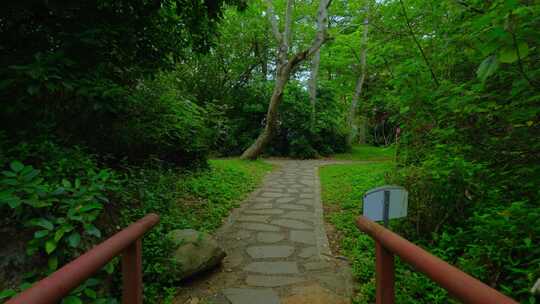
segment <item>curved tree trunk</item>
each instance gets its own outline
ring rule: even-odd
[[[268,144],[275,132],[276,126],[277,124],[278,108],[283,98],[283,92],[289,77],[289,74],[281,68],[278,72],[278,79],[276,79],[276,83],[272,94],[266,116],[266,122],[265,127],[261,133],[255,141],[249,148],[245,150],[241,156],[241,159],[256,159],[263,151],[264,147]]]
[[[313,56],[327,39],[326,31],[321,35],[317,35],[309,49],[297,53],[290,58],[288,57],[291,34],[292,12],[293,0],[288,0],[287,3],[285,17],[285,27],[282,34],[279,30],[278,21],[274,11],[272,0],[267,0],[268,7],[267,12],[274,36],[279,43],[276,81],[267,111],[265,127],[253,144],[247,149],[243,153],[240,158],[243,159],[256,159],[262,152],[273,136],[277,125],[278,108],[283,98],[283,92],[292,71],[309,56]],[[330,0],[320,0],[324,5],[319,5],[319,10],[323,9],[326,10],[330,4]]]

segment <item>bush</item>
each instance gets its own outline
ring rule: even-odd
[[[202,165],[206,160],[209,148],[210,131],[205,122],[206,112],[191,100],[190,96],[180,90],[178,81],[174,73],[159,73],[155,78],[141,81],[129,98],[129,101],[119,114],[121,123],[115,124],[113,134],[110,138],[114,153],[119,155],[124,154],[136,160],[143,160],[153,155],[163,160],[186,166]]]
[[[280,112],[278,132],[270,145],[268,150],[270,154],[285,155],[300,158],[313,158],[321,156],[326,156],[336,153],[344,152],[350,148],[347,144],[348,128],[346,127],[345,114],[347,109],[346,105],[339,103],[334,97],[331,92],[320,88],[314,121],[311,120],[311,106],[307,92],[300,87],[297,83],[291,82],[288,86],[285,92],[283,103],[280,108]]]
[[[3,269],[9,269],[8,273],[21,273],[8,277],[0,277],[0,281],[5,289],[0,297],[8,297],[21,290],[28,288],[30,284],[53,272],[59,267],[81,254],[101,239],[103,227],[99,228],[98,222],[109,202],[108,198],[109,192],[117,189],[117,178],[111,171],[98,168],[91,157],[78,148],[62,149],[50,140],[39,143],[27,143],[12,148],[3,144],[8,159],[16,155],[25,161],[11,160],[0,175],[0,202],[1,226],[5,227],[7,250],[6,260],[1,265]],[[66,303],[79,298],[97,300],[106,290],[108,286],[101,283],[103,276],[98,275],[85,283],[64,300]],[[106,268],[109,273],[114,269],[112,263]],[[42,170],[35,169],[30,163],[30,161]]]
[[[167,168],[155,163],[141,168],[132,168],[119,198],[123,201],[122,221],[124,226],[139,219],[148,213],[153,212],[160,214],[160,223],[145,235],[143,239],[143,257],[144,289],[145,303],[165,303],[176,294],[179,283],[177,277],[167,270],[171,266],[167,258],[172,248],[170,242],[165,236],[170,230],[191,228],[203,231],[210,232],[218,228],[231,209],[237,205],[261,180],[265,173],[271,169],[271,165],[259,161],[219,160],[211,160],[207,169],[191,172]]]

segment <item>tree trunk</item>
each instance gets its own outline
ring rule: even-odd
[[[276,81],[271,99],[267,111],[265,126],[263,130],[253,144],[247,149],[243,153],[240,158],[243,159],[256,159],[262,152],[273,136],[277,125],[278,108],[283,98],[283,92],[288,81],[291,73],[296,67],[308,57],[315,54],[326,40],[326,32],[321,35],[317,35],[309,49],[296,53],[293,57],[288,58],[290,38],[291,38],[292,8],[294,0],[288,0],[287,3],[285,17],[285,27],[282,34],[279,30],[278,21],[274,11],[272,0],[267,0],[268,7],[267,12],[274,36],[279,43],[278,58],[276,76]],[[320,0],[326,5],[320,5],[319,9],[327,10],[330,0]]]
[[[313,127],[315,118],[315,114],[317,98],[317,86],[318,72],[320,64],[320,49],[314,55],[312,60],[311,71],[310,77],[308,81],[308,87],[311,106],[311,123]]]
[[[315,118],[315,110],[317,99],[317,89],[318,75],[320,63],[320,48],[314,53],[311,64],[311,69],[310,78],[308,81],[308,86],[311,105],[311,122],[313,126]],[[317,38],[323,39],[326,32],[327,26],[328,12],[327,8],[329,4],[329,0],[320,0],[319,7],[317,17]]]
[[[276,82],[270,101],[266,116],[266,122],[265,127],[254,143],[241,155],[241,159],[256,159],[262,152],[271,139],[275,131],[277,122],[278,108],[283,98],[283,92],[289,77],[289,72],[284,71],[282,66],[278,70]]]
[[[360,74],[357,80],[355,91],[352,98],[350,107],[348,120],[350,128],[350,133],[348,139],[348,144],[351,145],[356,137],[357,131],[357,127],[355,121],[356,114],[359,100],[362,93],[363,87],[365,81],[366,73],[366,60],[367,50],[368,28],[369,20],[368,15],[368,9],[366,6],[366,16],[364,20],[364,27],[363,34],[360,45],[361,45],[360,66]]]

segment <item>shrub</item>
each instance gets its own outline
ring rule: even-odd
[[[22,290],[29,287],[31,283],[50,273],[88,249],[102,237],[102,230],[96,226],[108,202],[108,192],[116,190],[117,180],[110,170],[99,169],[90,156],[86,155],[78,148],[62,150],[51,141],[45,141],[40,144],[30,143],[7,149],[9,159],[14,152],[26,162],[34,162],[42,171],[17,160],[10,161],[2,172],[0,178],[0,203],[1,225],[6,228],[10,237],[6,241],[11,251],[2,267],[12,273],[21,272],[25,274],[2,279],[4,287],[20,286],[16,290]],[[98,296],[108,287],[101,284],[101,275],[89,280],[63,301],[67,303],[78,303],[79,299],[107,300]],[[27,257],[23,257],[17,248],[21,242],[26,242],[25,250]],[[2,292],[2,297],[8,297],[14,294],[16,289],[7,289]],[[112,272],[114,265],[110,264],[106,268],[108,272]],[[40,150],[44,154],[37,154]]]
[[[155,78],[141,81],[129,98],[129,102],[120,114],[119,123],[114,126],[114,135],[110,138],[114,153],[127,155],[134,159],[143,160],[152,155],[177,164],[190,166],[204,164],[209,148],[209,130],[205,123],[205,111],[191,100],[190,96],[180,90],[178,81],[174,73],[160,73]]]
[[[336,100],[330,91],[320,89],[318,99],[314,121],[311,120],[311,105],[306,91],[301,88],[298,84],[293,82],[288,85],[280,111],[279,124],[278,132],[269,148],[269,154],[286,155],[299,158],[311,158],[343,152],[349,149],[347,142],[348,131],[345,120],[345,115],[347,107]]]

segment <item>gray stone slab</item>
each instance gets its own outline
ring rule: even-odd
[[[257,235],[257,241],[264,243],[273,243],[278,242],[284,239],[285,239],[285,237],[283,233],[269,232],[259,232]]]
[[[304,268],[309,271],[314,271],[328,269],[332,267],[333,266],[329,263],[324,261],[314,261],[312,262],[307,262],[303,264]]]
[[[305,281],[307,279],[300,277],[277,276],[257,275],[248,275],[246,279],[246,284],[251,286],[264,287],[276,287],[290,285],[300,283]]]
[[[316,244],[316,240],[315,235],[313,232],[309,231],[300,231],[292,230],[294,231],[290,231],[289,238],[291,241],[310,245],[314,245]]]
[[[305,198],[312,199],[316,196],[312,193],[301,193],[300,196],[300,198]]]
[[[310,258],[316,255],[317,253],[317,248],[315,247],[308,247],[301,249],[301,250],[298,255],[299,257],[306,258]]]
[[[283,218],[295,219],[299,220],[314,221],[315,212],[305,211],[289,211],[291,212],[286,213],[280,216]]]
[[[290,256],[294,253],[295,249],[293,246],[285,245],[264,245],[262,246],[257,246],[247,247],[246,251],[250,257],[254,259],[277,258],[285,258]]]
[[[251,201],[259,203],[265,203],[270,201],[274,198],[268,197],[259,197],[261,196],[253,198],[252,197]]]
[[[283,227],[295,229],[313,229],[313,226],[297,220],[291,219],[277,219],[271,221],[271,224]]]
[[[264,289],[242,288],[228,288],[228,289],[221,290],[225,297],[229,300],[231,304],[253,304],[255,299],[257,304],[280,304],[279,297],[277,292],[271,289]]]
[[[280,231],[280,228],[276,226],[267,224],[259,223],[241,223],[240,226],[241,228],[249,230],[262,231],[266,231],[275,232]]]
[[[275,198],[288,196],[288,194],[279,192],[263,192],[259,195],[262,197],[271,198]]]
[[[270,216],[266,215],[242,215],[238,217],[237,220],[243,222],[258,222],[265,223],[269,221]]]
[[[307,207],[298,205],[290,204],[282,204],[278,206],[280,209],[295,210],[307,210]]]
[[[233,236],[235,239],[240,240],[249,238],[251,235],[251,233],[247,231],[240,231],[236,233]]]
[[[232,252],[227,252],[227,256],[224,258],[223,262],[225,267],[228,268],[234,268],[240,266],[243,262],[243,258],[242,251],[240,250],[236,250]]]
[[[247,208],[252,209],[270,209],[274,206],[270,203],[262,203],[258,204],[251,205]]]
[[[257,273],[268,274],[299,274],[297,263],[295,262],[279,261],[274,262],[253,262],[249,264],[244,267],[244,271]]]
[[[276,203],[287,203],[291,202],[295,200],[295,198],[291,197],[284,197],[276,199]]]
[[[271,209],[253,210],[249,210],[250,209],[242,211],[247,214],[267,215],[279,215],[284,213],[284,211],[279,209]]]
[[[310,206],[314,205],[314,199],[300,199],[295,202],[297,204],[298,204]]]

